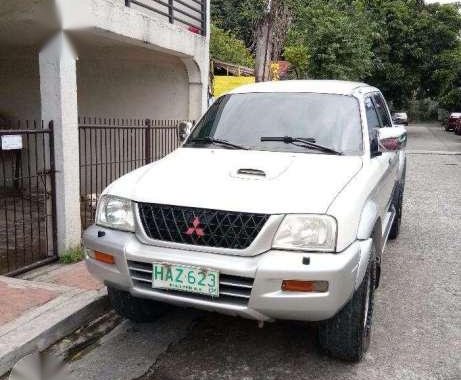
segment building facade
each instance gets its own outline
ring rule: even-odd
[[[56,167],[56,216],[58,251],[62,252],[79,244],[81,234],[80,211],[78,115],[106,118],[139,118],[187,120],[196,120],[207,107],[209,63],[209,0],[3,0],[0,7],[0,118],[12,120],[40,120],[54,122],[54,152]]]

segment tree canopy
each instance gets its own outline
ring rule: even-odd
[[[250,52],[246,47],[244,43],[229,32],[212,25],[211,27],[210,54],[212,58],[244,66],[251,67],[254,65],[254,59]]]
[[[370,72],[372,61],[372,39],[369,24],[362,11],[354,5],[348,5],[338,1],[310,0],[312,1],[303,1],[296,7],[294,19],[285,47],[285,58],[293,64],[298,78],[335,79],[358,80],[367,76]]]
[[[459,5],[425,4],[424,0],[284,0],[284,4],[290,8],[290,18],[280,51],[275,50],[271,59],[286,58],[292,65],[295,76],[301,78],[327,78],[365,81],[380,88],[396,108],[405,107],[410,100],[428,98],[439,100],[440,104],[452,108],[461,107],[461,48],[460,41],[461,19]],[[258,25],[267,12],[268,0],[211,0],[213,22],[222,29],[232,32],[235,37],[241,39],[249,50],[257,53]],[[274,5],[282,2],[272,0]]]

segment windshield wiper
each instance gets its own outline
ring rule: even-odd
[[[316,143],[314,138],[298,138],[287,136],[283,136],[279,137],[261,137],[260,142],[271,141],[278,141],[283,142],[288,144],[292,144],[322,151],[328,153],[338,155],[343,155],[343,153],[322,145]],[[299,145],[297,143],[303,144]]]
[[[231,143],[225,140],[218,139],[210,137],[205,137],[201,138],[193,138],[187,142],[197,143],[201,143],[214,144],[223,145],[231,148],[236,149],[248,150],[249,148],[239,145]]]

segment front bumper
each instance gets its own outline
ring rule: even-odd
[[[363,275],[371,245],[369,240],[355,242],[342,252],[334,254],[320,253],[292,252],[273,250],[251,257],[233,256],[160,247],[143,244],[131,233],[113,230],[97,226],[92,226],[85,231],[83,239],[85,247],[88,251],[98,251],[113,255],[115,259],[115,265],[108,265],[88,257],[86,261],[89,271],[107,285],[128,291],[134,296],[166,302],[178,305],[202,309],[259,320],[287,319],[291,320],[316,321],[328,319],[335,315],[351,297]],[[224,300],[198,296],[192,294],[157,290],[135,280],[128,264],[128,263],[146,263],[161,262],[194,266],[218,270],[223,275],[243,277],[254,279],[247,299]],[[322,293],[286,292],[281,290],[282,280],[329,281],[329,291]],[[309,257],[309,264],[303,264],[304,257]],[[98,231],[104,231],[104,236],[98,237]]]

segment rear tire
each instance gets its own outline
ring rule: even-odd
[[[364,353],[368,350],[370,342],[372,320],[374,301],[374,295],[376,276],[376,246],[373,241],[371,256],[365,276],[361,284],[354,294],[351,300],[345,305],[341,311],[332,318],[321,323],[318,333],[319,343],[322,350],[332,357],[347,361],[356,362],[360,361],[363,357]]]
[[[130,293],[110,287],[108,287],[108,294],[111,305],[117,313],[123,317],[138,323],[151,322],[163,315],[173,307],[164,303],[133,297]]]

